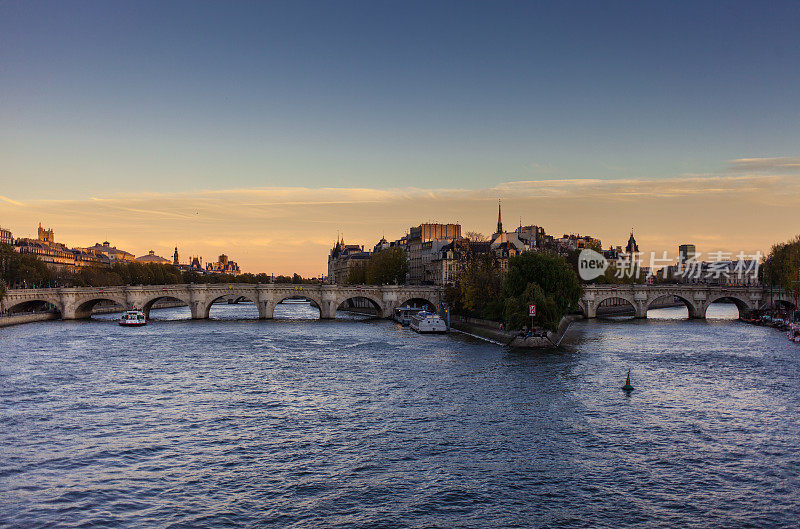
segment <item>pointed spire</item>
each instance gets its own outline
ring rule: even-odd
[[[498,218],[497,229],[496,233],[502,233],[503,231],[502,225],[501,210],[501,201],[502,200],[498,199]]]
[[[637,243],[634,237],[633,228],[631,231],[629,240],[626,246],[626,253],[631,254],[639,252],[639,248]]]

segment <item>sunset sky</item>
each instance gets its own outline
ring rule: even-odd
[[[151,249],[168,258],[177,244],[184,259],[198,254],[209,260],[223,251],[249,272],[318,274],[326,271],[326,255],[340,231],[348,242],[373,246],[382,235],[394,240],[422,221],[461,222],[465,231],[493,232],[500,197],[506,228],[536,223],[552,234],[581,233],[601,238],[604,246],[624,244],[632,227],[643,251],[676,254],[678,243],[695,243],[699,251],[761,251],[800,232],[800,8],[796,2],[771,2],[769,11],[756,2],[275,2],[53,2],[0,0],[0,225],[20,236],[34,236],[39,222],[54,228],[57,241],[83,247],[105,240],[140,256]]]

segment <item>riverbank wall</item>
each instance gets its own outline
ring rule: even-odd
[[[60,314],[56,312],[30,312],[32,313],[11,314],[13,315],[0,316],[0,327],[4,327],[14,325],[60,319]]]

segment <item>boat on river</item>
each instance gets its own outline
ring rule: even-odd
[[[404,326],[410,325],[413,317],[420,312],[424,310],[423,308],[411,307],[400,307],[395,309],[393,316],[394,320]]]
[[[137,327],[146,325],[147,321],[145,316],[143,312],[139,310],[133,310],[124,312],[118,322],[120,326],[133,327]]]
[[[411,329],[419,333],[447,333],[447,325],[445,321],[436,314],[424,311],[420,311],[411,318],[410,325]]]

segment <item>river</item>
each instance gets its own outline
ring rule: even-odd
[[[780,332],[734,321],[735,308],[715,306],[714,321],[686,321],[679,309],[652,310],[648,321],[586,321],[573,324],[558,350],[538,353],[512,351],[462,335],[422,336],[387,321],[350,318],[316,322],[317,311],[306,304],[282,304],[273,321],[257,321],[253,305],[216,305],[208,321],[188,321],[188,308],[156,310],[149,325],[136,329],[118,327],[110,315],[83,322],[44,322],[0,329],[0,525],[12,527],[443,527],[797,527],[800,486],[800,345],[790,343]],[[620,390],[629,368],[635,390],[629,396]]]

